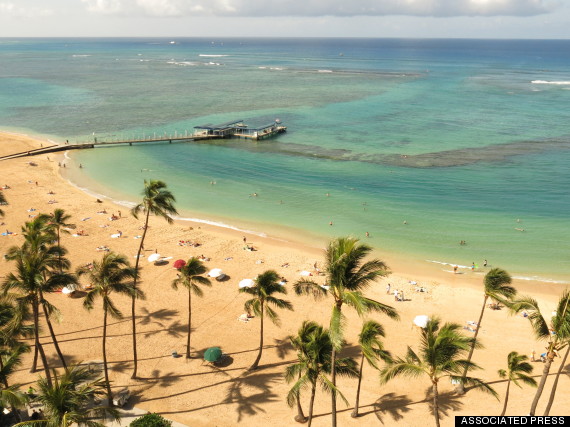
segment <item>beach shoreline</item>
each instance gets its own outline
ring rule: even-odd
[[[231,357],[232,365],[214,371],[198,358],[188,360],[170,357],[173,350],[184,355],[186,299],[180,291],[174,291],[169,285],[176,275],[170,264],[161,267],[144,262],[142,287],[148,298],[139,303],[140,362],[141,380],[131,380],[130,322],[127,317],[112,324],[109,346],[113,390],[126,386],[134,391],[133,403],[140,407],[192,426],[231,426],[243,421],[252,426],[272,425],[281,426],[291,425],[295,411],[286,405],[285,396],[289,388],[282,378],[283,368],[295,358],[286,338],[296,332],[302,320],[311,319],[327,325],[330,313],[330,302],[315,303],[310,298],[294,296],[290,285],[300,278],[300,270],[314,271],[313,264],[323,264],[322,248],[253,234],[200,222],[177,221],[171,226],[159,218],[151,218],[146,247],[149,253],[156,251],[175,260],[201,255],[208,257],[207,268],[221,267],[231,278],[226,282],[214,283],[212,290],[205,289],[205,297],[196,301],[192,348],[197,356],[211,345],[220,345]],[[13,235],[0,237],[0,252],[21,243],[20,227],[38,212],[47,213],[60,207],[73,216],[73,221],[86,236],[64,235],[62,243],[69,251],[73,269],[102,256],[97,247],[105,246],[134,260],[141,223],[133,218],[125,207],[106,199],[97,204],[97,198],[70,184],[59,172],[60,159],[53,154],[34,157],[37,166],[29,166],[27,157],[2,162],[3,182],[11,187],[3,192],[10,204],[3,207],[6,214],[2,228],[12,231]],[[392,274],[376,283],[367,293],[370,297],[397,307],[401,317],[400,323],[379,316],[387,331],[386,346],[394,354],[402,355],[408,345],[417,346],[417,333],[408,326],[417,314],[439,315],[445,321],[464,323],[476,319],[481,306],[483,273],[465,271],[461,274],[446,273],[440,267],[414,263],[377,251],[377,255],[391,267]],[[418,388],[410,389],[409,380],[398,380],[380,387],[375,373],[369,372],[363,383],[363,417],[354,421],[343,404],[339,425],[400,423],[409,426],[424,426],[426,417],[430,417],[424,389],[429,385],[417,379]],[[268,325],[262,369],[254,374],[243,374],[255,356],[258,339],[258,319],[243,324],[236,319],[243,313],[244,296],[237,293],[237,281],[250,277],[272,268],[288,280],[288,296],[296,310],[291,313],[280,312],[283,326]],[[527,319],[499,310],[487,312],[481,336],[486,348],[475,353],[475,361],[486,369],[480,374],[486,381],[497,381],[496,370],[503,367],[506,356],[512,349],[526,355],[533,349],[540,351],[544,344],[534,342]],[[90,314],[82,308],[80,300],[53,293],[48,299],[62,311],[62,323],[55,325],[63,351],[70,361],[100,359],[100,306]],[[499,411],[501,403],[481,393],[469,392],[465,397],[452,399],[442,425],[452,425],[454,414],[492,414]],[[550,311],[566,286],[561,284],[514,280],[514,284],[521,294],[530,294]],[[0,155],[11,149],[21,151],[44,142],[21,135],[0,132]],[[534,391],[513,389],[508,414],[526,414]],[[360,321],[354,313],[347,311],[347,338],[350,355],[359,355],[355,346]],[[330,398],[320,393],[316,403],[316,426],[329,425]],[[560,414],[570,396],[570,385],[567,377],[562,377],[552,413]],[[14,380],[28,386],[40,373],[27,373],[31,357],[28,353]],[[384,291],[388,283],[406,293],[407,301],[398,303]],[[339,385],[352,405],[356,382],[342,379]],[[13,263],[1,260],[0,277],[13,270]],[[129,314],[130,300],[118,298],[118,308]],[[391,407],[390,400],[399,396],[402,410]],[[244,250],[243,237],[258,250],[252,252]],[[57,366],[52,346],[47,344],[50,361]],[[505,383],[496,382],[498,394],[504,393]],[[540,375],[543,364],[535,364],[534,375]],[[441,391],[451,393],[451,384],[444,384]],[[314,274],[314,279],[320,283],[325,279]],[[119,230],[122,238],[111,238]],[[120,217],[110,222],[111,213]],[[188,245],[187,241],[196,242],[199,246]],[[415,292],[423,287],[427,292]],[[559,368],[555,362],[552,372]]]

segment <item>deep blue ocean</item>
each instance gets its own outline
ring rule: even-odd
[[[107,148],[70,153],[69,179],[81,186],[123,201],[137,201],[145,178],[164,179],[177,197],[182,216],[216,222],[285,239],[321,244],[330,236],[354,234],[385,253],[412,261],[469,266],[472,262],[505,268],[515,276],[570,282],[570,40],[269,39],[138,39],[0,39],[0,128],[39,135],[60,142],[79,142],[138,136],[191,133],[194,126],[240,119],[254,128],[279,118],[288,129],[286,134],[259,142],[236,140]]]

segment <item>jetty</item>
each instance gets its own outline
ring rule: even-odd
[[[0,160],[31,156],[78,149],[90,149],[98,147],[124,145],[128,145],[148,143],[173,143],[231,138],[242,138],[255,141],[269,138],[281,133],[286,132],[287,128],[277,119],[272,123],[265,126],[255,128],[251,128],[244,124],[243,120],[238,120],[220,124],[207,124],[194,127],[194,133],[188,134],[187,132],[179,134],[176,132],[172,134],[157,135],[156,133],[152,135],[145,135],[128,139],[120,138],[115,139],[95,136],[93,133],[93,140],[75,143],[56,144],[40,148],[4,156],[0,156]]]

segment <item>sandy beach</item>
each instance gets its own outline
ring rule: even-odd
[[[108,350],[113,390],[129,387],[136,406],[190,426],[231,426],[244,423],[250,426],[291,426],[296,412],[287,406],[285,397],[290,387],[283,379],[284,368],[295,359],[295,353],[288,342],[288,336],[296,333],[303,320],[313,320],[328,325],[332,301],[314,302],[311,298],[294,296],[292,286],[304,270],[314,272],[314,263],[323,264],[322,248],[266,238],[198,223],[179,222],[172,225],[152,216],[145,245],[141,286],[147,298],[138,303],[139,380],[131,380],[132,354],[129,299],[120,297],[114,299],[126,318],[112,321],[109,328]],[[104,254],[96,249],[102,245],[127,256],[134,264],[142,222],[132,217],[126,208],[106,199],[101,204],[60,177],[58,163],[64,161],[63,155],[54,155],[0,161],[0,185],[9,185],[4,194],[10,205],[2,206],[5,213],[0,230],[15,233],[0,237],[0,252],[4,254],[10,246],[21,244],[20,227],[37,213],[50,213],[56,208],[65,209],[83,236],[63,235],[61,244],[68,249],[73,269],[99,258]],[[411,326],[413,318],[420,314],[433,315],[468,326],[467,322],[477,320],[483,299],[482,282],[485,270],[452,274],[437,266],[409,263],[378,252],[393,272],[367,291],[367,296],[396,307],[402,319],[394,321],[380,315],[372,315],[386,327],[385,347],[393,354],[401,356],[409,345],[417,349],[418,333]],[[399,379],[380,386],[377,372],[366,366],[360,399],[362,416],[356,420],[350,417],[356,393],[357,380],[340,380],[338,386],[351,405],[338,404],[340,426],[387,425],[423,426],[434,422],[430,411],[427,379]],[[507,354],[513,350],[523,354],[543,353],[545,343],[535,341],[528,320],[520,316],[513,316],[504,310],[486,310],[479,336],[484,348],[475,352],[473,361],[485,368],[476,374],[492,385],[503,397],[507,384],[497,376],[497,370],[505,368]],[[281,328],[266,321],[265,346],[260,369],[251,373],[245,372],[256,356],[259,337],[259,319],[239,322],[246,296],[238,293],[238,282],[272,268],[287,279],[288,298],[294,306],[294,312],[280,311]],[[56,292],[47,298],[61,310],[61,322],[55,326],[62,351],[70,362],[101,359],[102,312],[100,303],[89,313],[83,307],[80,293],[75,299]],[[210,259],[204,263],[209,269],[221,268],[230,278],[204,289],[204,298],[194,298],[192,342],[193,359],[173,358],[172,352],[185,353],[187,322],[187,292],[170,287],[177,271],[172,267],[173,261],[201,255]],[[461,396],[454,395],[451,383],[440,384],[442,425],[453,425],[453,415],[499,415],[503,402],[475,390]],[[514,285],[522,295],[531,295],[538,300],[544,313],[552,311],[566,285],[515,280]],[[4,132],[0,137],[0,156],[37,147],[46,142]],[[512,387],[507,415],[524,415],[528,413],[535,389]],[[360,357],[356,343],[361,321],[353,311],[347,309],[346,354]],[[551,415],[569,414],[566,403],[570,398],[570,380],[567,370],[561,377]],[[314,426],[330,425],[330,397],[318,391],[315,406]],[[210,346],[220,346],[229,357],[223,367],[215,368],[204,363],[200,355]],[[32,357],[29,353],[12,381],[29,386],[42,372],[28,373]],[[60,366],[48,334],[41,337],[53,367]],[[385,290],[387,283],[405,293],[406,302],[396,302]],[[154,251],[170,259],[166,265],[155,265],[145,260]],[[0,280],[15,267],[3,258],[0,262]],[[551,382],[550,378],[536,413],[541,415],[549,395]],[[541,375],[543,364],[533,363],[536,379]],[[243,236],[257,251],[244,251]],[[552,364],[551,377],[559,370],[559,358]],[[200,246],[180,245],[181,241],[197,242]],[[315,281],[324,283],[324,276],[314,276]],[[305,393],[303,401],[306,410],[309,395]],[[416,292],[417,287],[424,287],[427,292]],[[118,220],[110,221],[111,214],[118,216]],[[121,238],[110,237],[120,232]]]

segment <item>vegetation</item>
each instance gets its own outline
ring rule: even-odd
[[[286,381],[290,383],[297,379],[287,395],[287,403],[292,407],[299,399],[301,390],[310,387],[311,393],[308,415],[308,426],[310,427],[313,419],[313,408],[318,384],[325,391],[338,394],[348,406],[348,401],[332,382],[328,378],[326,374],[330,374],[332,370],[332,349],[333,345],[329,331],[314,322],[304,322],[297,337],[292,339],[300,349],[297,362],[287,367],[285,374]],[[354,377],[358,375],[357,365],[353,358],[335,358],[337,374],[341,376]]]
[[[167,420],[158,414],[153,413],[149,413],[137,419],[130,423],[130,427],[169,427],[173,424],[171,421]]]
[[[519,381],[531,386],[536,387],[537,385],[536,381],[529,375],[533,370],[533,366],[527,362],[527,356],[519,354],[515,351],[509,353],[507,360],[507,370],[502,369],[498,371],[499,377],[508,379],[506,392],[504,400],[504,404],[501,416],[505,415],[507,407],[511,382],[520,387]]]
[[[425,328],[421,330],[419,355],[409,346],[406,356],[396,358],[381,371],[381,381],[384,383],[398,376],[405,376],[412,377],[427,376],[431,382],[433,398],[433,410],[436,426],[440,427],[439,400],[438,385],[442,378],[449,377],[455,381],[462,380],[465,384],[474,386],[481,390],[486,391],[496,396],[496,392],[488,385],[477,378],[461,375],[465,369],[470,370],[480,368],[466,359],[461,358],[473,345],[479,346],[472,337],[463,336],[460,332],[462,326],[452,323],[446,323],[440,329],[440,319],[432,318],[428,322]]]
[[[331,356],[331,384],[336,387],[336,354],[340,349],[344,339],[344,327],[346,320],[341,308],[345,304],[355,309],[359,316],[363,316],[372,311],[381,312],[392,318],[398,318],[396,310],[389,306],[366,297],[362,292],[367,288],[378,278],[388,274],[388,267],[381,261],[376,259],[364,261],[371,251],[369,246],[362,244],[358,244],[358,239],[352,238],[337,238],[329,243],[325,253],[325,269],[329,290],[310,280],[301,280],[295,283],[294,288],[297,295],[312,295],[316,300],[331,294],[334,300],[329,329],[332,343]],[[336,392],[331,392],[332,400],[332,426],[336,427]]]
[[[199,297],[203,296],[202,289],[197,285],[211,286],[210,280],[202,275],[206,273],[206,268],[202,262],[196,258],[192,257],[186,263],[180,270],[178,277],[172,282],[172,288],[177,289],[180,284],[188,290],[188,326],[186,358],[191,358],[191,345],[192,305],[192,293]]]
[[[277,293],[286,294],[286,289],[279,284],[280,278],[278,274],[273,270],[268,270],[258,276],[253,287],[240,288],[240,292],[253,296],[253,297],[245,302],[244,307],[247,313],[252,312],[260,318],[260,342],[258,354],[254,362],[248,370],[256,370],[262,355],[264,335],[264,318],[266,314],[275,325],[280,325],[279,317],[276,312],[272,309],[270,305],[282,309],[293,310],[292,304],[288,301],[274,297],[273,294]]]
[[[108,366],[106,350],[107,324],[108,315],[116,319],[123,318],[122,314],[118,309],[111,299],[111,294],[115,293],[127,295],[137,299],[143,296],[141,291],[136,289],[132,282],[136,276],[136,271],[130,265],[125,256],[110,252],[105,254],[100,262],[95,260],[91,269],[84,267],[77,271],[78,275],[87,275],[92,288],[88,292],[84,300],[84,307],[89,310],[93,309],[95,298],[101,298],[103,305],[103,324],[102,347],[103,361],[105,378],[108,400],[112,405],[112,397],[108,372]]]
[[[170,225],[173,221],[170,215],[177,215],[177,211],[174,206],[175,198],[167,188],[164,182],[157,180],[152,180],[148,181],[144,180],[143,200],[131,210],[132,215],[136,218],[142,213],[145,217],[142,236],[140,240],[135,266],[136,275],[134,282],[135,290],[137,287],[137,283],[139,275],[139,267],[141,255],[144,247],[144,244],[147,233],[150,214],[164,218]],[[133,355],[133,371],[132,378],[136,378],[138,369],[137,345],[136,338],[136,298],[133,296],[131,309],[132,327]]]
[[[507,307],[510,303],[510,302],[517,292],[515,288],[511,286],[512,278],[506,271],[499,268],[493,268],[485,275],[484,282],[484,296],[483,303],[479,318],[476,327],[475,326],[474,340],[466,360],[471,361],[475,346],[478,334],[480,330],[483,317],[487,302],[490,299],[496,303],[501,303]],[[465,381],[461,380],[456,389],[459,394],[465,393],[464,382]],[[467,373],[467,366],[464,372],[462,378],[466,377]]]
[[[44,407],[39,420],[23,422],[15,425],[18,427],[31,426],[35,424],[47,426],[67,427],[75,424],[93,427],[104,427],[104,424],[95,421],[91,418],[119,420],[119,414],[116,409],[99,403],[101,398],[105,393],[105,383],[102,378],[98,378],[85,366],[75,365],[65,370],[61,376],[54,376],[53,384],[42,377],[37,381],[38,393],[34,400],[38,402]]]
[[[570,293],[566,290],[562,295],[558,302],[556,311],[549,321],[545,318],[541,312],[537,301],[531,297],[526,296],[514,301],[511,306],[511,310],[516,313],[525,312],[532,326],[536,339],[543,341],[547,341],[546,352],[546,359],[544,365],[543,372],[530,408],[529,415],[534,415],[539,401],[545,386],[552,363],[558,352],[563,347],[568,344],[570,337]],[[559,371],[554,383],[545,413],[548,414],[554,399],[559,375],[562,371]]]
[[[361,350],[361,360],[358,375],[358,381],[355,405],[354,409],[351,415],[354,418],[358,417],[359,401],[364,361],[366,360],[371,367],[378,370],[379,368],[377,362],[380,358],[386,362],[390,362],[391,358],[389,352],[386,351],[380,338],[386,336],[383,327],[377,322],[373,320],[367,320],[363,325],[359,337],[358,343]]]

